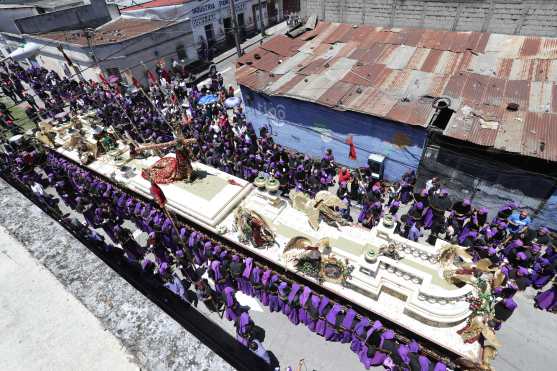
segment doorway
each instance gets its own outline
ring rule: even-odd
[[[237,15],[240,39],[241,37],[242,41],[245,35],[245,24],[244,13],[241,13]]]
[[[223,24],[226,42],[228,44],[232,44],[234,41],[234,35],[233,31],[232,18],[228,17],[223,19]]]
[[[207,44],[210,45],[215,42],[215,36],[212,23],[205,25],[205,32],[206,36]]]

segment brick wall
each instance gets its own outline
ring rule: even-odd
[[[545,0],[369,0],[301,0],[302,14],[308,15],[315,14],[321,19],[354,24],[368,24],[378,26],[409,27],[419,27],[460,31],[484,31],[498,33],[549,36],[557,37],[557,1]]]

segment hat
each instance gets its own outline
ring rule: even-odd
[[[486,214],[490,211],[485,207],[483,207],[479,209],[479,213],[482,214]]]
[[[517,305],[517,303],[511,298],[507,298],[503,300],[503,304],[507,309],[512,310],[516,309]]]
[[[525,260],[527,259],[527,255],[523,252],[518,252],[516,256],[518,260]]]
[[[464,199],[462,203],[463,203],[464,206],[469,206],[471,205],[471,201],[468,199]]]
[[[167,263],[166,262],[162,262],[164,263],[160,264],[159,269],[159,274],[163,275],[164,274],[166,273],[169,267]]]

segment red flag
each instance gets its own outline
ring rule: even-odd
[[[242,187],[242,184],[241,184],[235,180],[233,179],[228,179],[228,183],[235,186],[239,186]]]
[[[151,180],[150,193],[156,203],[157,203],[160,208],[164,208],[167,200],[161,188],[155,183]]]
[[[107,80],[103,74],[104,73],[100,73],[99,76],[100,79],[104,84],[109,85],[108,81]]]
[[[354,160],[356,160],[357,159],[356,148],[353,142],[353,138],[350,134],[346,140],[346,144],[350,145],[349,146],[349,153],[348,155],[349,159]]]
[[[153,84],[157,84],[157,80],[153,73],[149,70],[148,69],[147,74],[148,80]]]

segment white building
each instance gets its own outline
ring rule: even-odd
[[[141,81],[146,82],[145,67],[154,71],[155,64],[163,58],[169,67],[171,59],[182,60],[187,64],[197,61],[198,57],[189,20],[181,21],[167,21],[120,17],[95,29],[88,39],[83,30],[53,32],[34,35],[21,35],[2,33],[0,41],[5,56],[7,51],[15,52],[16,58],[26,60],[56,71],[61,75],[72,76],[79,70],[84,79],[98,80],[101,72],[106,76],[117,75],[131,70],[134,77]]]
[[[164,20],[191,19],[193,33],[196,43],[207,43],[208,47],[216,43],[233,42],[233,24],[230,9],[229,0],[154,0],[142,4],[120,9],[122,13],[128,16],[147,17],[153,19]],[[259,12],[259,0],[235,0],[235,8],[241,35],[245,37],[256,32],[260,29]],[[266,27],[281,21],[283,17],[282,0],[261,0],[263,20]]]

